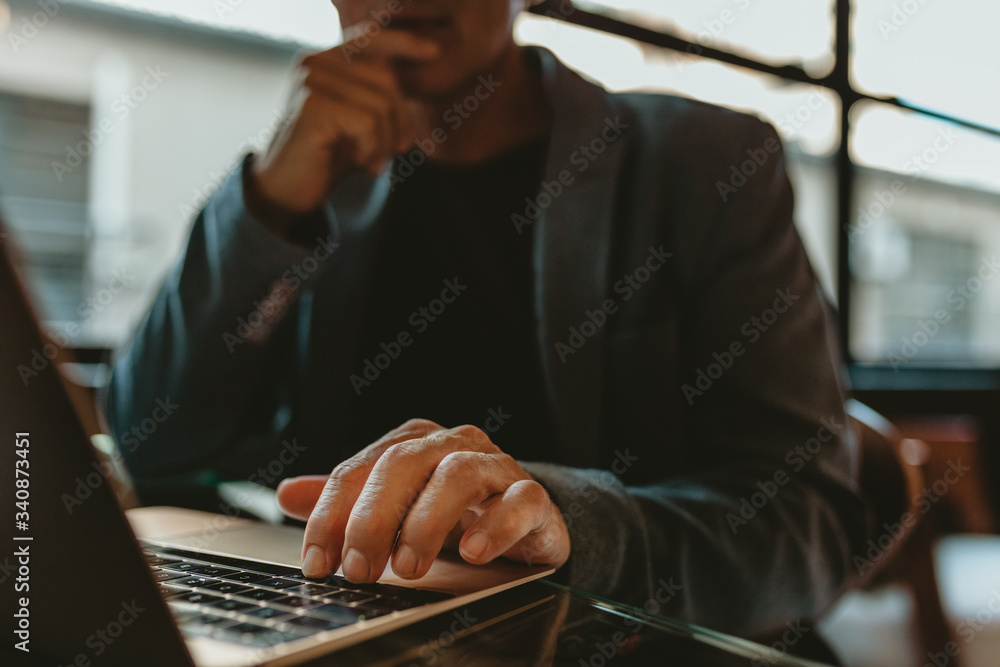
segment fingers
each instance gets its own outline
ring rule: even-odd
[[[543,563],[561,566],[569,557],[570,546],[568,532],[560,514],[541,485],[532,480],[520,480],[509,486],[496,503],[492,504],[467,531],[459,546],[460,553],[465,560],[474,564],[484,564],[502,555],[512,559],[532,564]]]
[[[478,517],[470,508],[478,506],[492,496],[500,493],[517,480],[519,467],[508,455],[468,451],[458,451],[447,455],[440,461],[419,497],[412,506],[401,530],[392,559],[393,570],[399,577],[416,579],[424,576],[453,531],[466,516],[466,526],[474,522]]]
[[[277,499],[282,510],[287,516],[303,521],[307,520],[320,496],[330,476],[305,476],[285,479],[277,486]]]
[[[304,537],[302,571],[308,577],[323,577],[340,567],[346,528],[353,508],[364,487],[373,468],[385,450],[400,442],[419,438],[441,427],[427,420],[411,420],[336,467],[326,480],[318,499],[308,518]]]
[[[408,147],[412,132],[402,97],[395,89],[381,88],[369,81],[340,77],[320,69],[310,71],[304,83],[310,90],[333,102],[328,116],[351,142],[355,151],[353,158],[358,165],[369,165],[375,159],[385,160]]]
[[[372,469],[364,489],[358,498],[346,527],[343,564],[345,578],[358,583],[375,581],[381,576],[392,552],[395,540],[415,500],[423,497],[426,485],[442,461],[455,451],[480,447],[493,443],[461,436],[458,428],[433,432],[421,439],[400,443],[387,449]],[[442,523],[435,536],[441,543],[469,504],[465,504]],[[435,518],[442,516],[435,507]]]

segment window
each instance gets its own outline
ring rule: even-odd
[[[757,113],[779,127],[788,148],[789,172],[798,193],[797,222],[822,282],[839,306],[845,350],[854,367],[886,369],[892,373],[935,366],[1000,368],[1000,240],[1000,87],[985,84],[1000,70],[1000,52],[991,32],[1000,18],[1000,8],[980,0],[933,3],[886,0],[713,0],[697,3],[668,0],[579,0],[574,4],[552,0],[537,8],[538,17],[519,26],[520,38],[553,48],[563,59],[614,89],[648,89],[679,93]]]
[[[89,234],[87,212],[90,159],[83,155],[67,161],[66,147],[76,143],[90,127],[90,109],[86,106],[0,92],[0,206],[12,227],[23,255],[18,258],[21,269],[36,288],[43,317],[52,324],[79,321],[77,306],[84,301]],[[52,164],[61,164],[63,168],[56,174]]]

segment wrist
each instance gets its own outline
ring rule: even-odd
[[[259,156],[252,154],[248,157],[242,173],[243,183],[244,203],[251,216],[267,229],[282,239],[289,239],[293,231],[296,221],[304,216],[304,212],[294,210],[282,204],[269,194],[264,185],[266,181]]]

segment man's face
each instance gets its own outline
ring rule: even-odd
[[[526,6],[526,0],[331,0],[339,13],[341,23],[348,37],[357,36],[359,28],[371,37],[384,30],[403,30],[436,42],[441,48],[442,57],[432,62],[396,61],[395,66],[404,89],[414,97],[436,97],[455,92],[465,83],[483,74],[488,75],[502,53],[511,46],[513,19]]]

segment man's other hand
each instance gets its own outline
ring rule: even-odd
[[[342,565],[346,577],[355,583],[374,582],[381,576],[391,556],[393,571],[402,578],[413,579],[423,576],[449,538],[459,538],[459,553],[470,563],[483,564],[501,556],[517,561],[561,567],[570,555],[570,539],[563,517],[542,486],[523,470],[514,459],[500,450],[482,430],[469,425],[446,429],[428,420],[410,420],[335,468],[329,476],[310,476],[287,479],[278,488],[279,503],[288,516],[307,521],[302,557],[305,576],[322,578]]]
[[[332,189],[352,170],[361,169],[376,175],[389,160],[411,147],[415,134],[414,107],[403,94],[392,66],[393,61],[428,61],[440,57],[440,47],[434,42],[400,31],[386,30],[360,47],[356,39],[324,52],[309,55],[301,60],[301,81],[294,95],[296,112],[277,134],[268,149],[254,161],[248,184],[248,205],[264,224],[283,235],[294,217],[308,213],[318,207]]]

